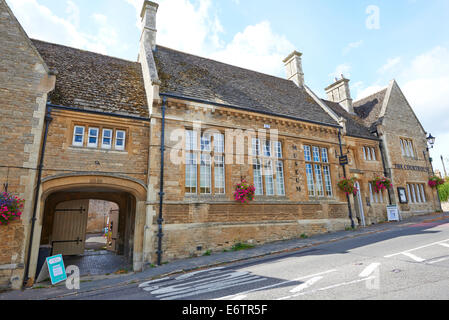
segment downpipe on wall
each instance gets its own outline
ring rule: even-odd
[[[165,142],[165,116],[166,98],[167,97],[163,96],[162,101],[162,107],[161,140],[160,147],[161,155],[160,180],[159,205],[159,216],[157,221],[158,223],[158,233],[157,235],[158,239],[157,260],[157,264],[160,266],[162,263],[162,245],[163,231],[162,227],[163,219],[163,202],[165,193],[164,192],[164,164]]]
[[[347,202],[348,203],[349,217],[351,221],[351,228],[354,229],[355,229],[355,224],[353,218],[352,210],[349,196],[350,195],[346,194]],[[340,151],[340,155],[343,156],[343,151],[341,137],[341,130],[339,127],[338,131],[338,135]],[[346,166],[344,165],[342,165],[344,177],[345,179],[347,178],[346,171]]]
[[[30,235],[27,254],[24,276],[23,287],[27,285],[30,279],[29,274],[29,269],[32,250],[34,233],[36,218],[37,211],[37,207],[39,200],[39,196],[42,177],[42,173],[45,151],[47,141],[49,126],[52,120],[51,113],[52,109],[47,103],[46,108],[45,123],[45,127],[43,141],[41,149],[39,162],[38,167],[38,173],[37,180],[33,202],[33,212],[31,222],[31,226]]]

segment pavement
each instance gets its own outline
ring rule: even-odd
[[[324,244],[338,242],[347,239],[356,238],[388,231],[406,229],[413,225],[435,223],[449,218],[449,213],[436,213],[409,218],[400,222],[388,222],[357,229],[324,234],[311,237],[277,242],[259,246],[251,249],[233,252],[212,253],[211,255],[174,261],[170,263],[155,267],[148,267],[143,272],[97,276],[81,276],[80,289],[74,290],[67,289],[64,283],[54,286],[47,283],[42,283],[28,289],[0,293],[0,300],[32,300],[63,299],[116,288],[124,287],[136,283],[158,279],[173,275],[196,271],[213,267],[224,266],[232,263],[256,260],[264,257],[298,251]]]

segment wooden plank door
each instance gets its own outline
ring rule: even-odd
[[[74,201],[69,201],[58,204],[55,209],[53,226],[52,241],[53,249],[52,254],[75,255],[80,255],[84,254],[89,204],[89,200],[76,200]]]

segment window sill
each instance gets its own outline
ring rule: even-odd
[[[128,153],[125,149],[124,151],[111,149],[104,149],[91,147],[87,147],[75,146],[72,145],[68,147],[69,150],[82,151],[92,151],[102,153],[122,154],[128,154]]]

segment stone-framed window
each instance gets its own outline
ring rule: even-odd
[[[73,146],[82,147],[84,146],[84,139],[85,127],[83,126],[75,126],[74,129],[72,144]]]
[[[277,141],[263,140],[256,138],[252,138],[252,157],[253,175],[255,190],[256,188],[255,194],[260,196],[264,195],[269,196],[285,196],[286,193],[285,188],[284,166],[282,146],[282,141]]]
[[[185,136],[186,140],[185,145],[186,154],[185,173],[185,193],[189,195],[223,195],[226,191],[225,185],[226,177],[224,149],[224,135],[221,133],[208,134],[203,132],[199,138],[196,130],[185,130]]]
[[[364,146],[362,149],[363,156],[365,161],[377,161],[376,150],[376,148],[368,146]]]
[[[122,130],[116,130],[115,139],[115,150],[121,150],[121,151],[125,150],[126,135],[126,131]]]
[[[96,126],[89,126],[75,125],[73,131],[72,146],[77,147],[86,147],[90,149],[98,149],[111,150],[113,145],[115,150],[120,151],[125,151],[126,130],[113,129],[108,127]]]
[[[104,128],[102,131],[102,143],[101,148],[104,149],[111,149],[112,147],[113,134],[113,130]]]
[[[415,158],[415,154],[413,145],[413,141],[410,139],[400,138],[400,144],[402,156],[406,157]]]
[[[407,186],[407,194],[409,202],[413,204],[418,203],[427,203],[427,198],[425,192],[425,184],[421,183],[408,183]]]
[[[382,190],[378,191],[380,192],[375,192],[371,183],[368,183],[369,190],[370,194],[370,199],[371,203],[384,203],[384,198],[386,199],[388,199],[384,197],[384,191]]]
[[[93,127],[89,127],[88,130],[88,139],[87,144],[88,148],[97,148],[98,146],[99,132],[99,128]]]
[[[328,154],[328,149],[324,147],[314,146],[308,145],[304,145],[304,154],[306,170],[306,177],[307,181],[308,193],[310,197],[333,197],[331,174]]]

